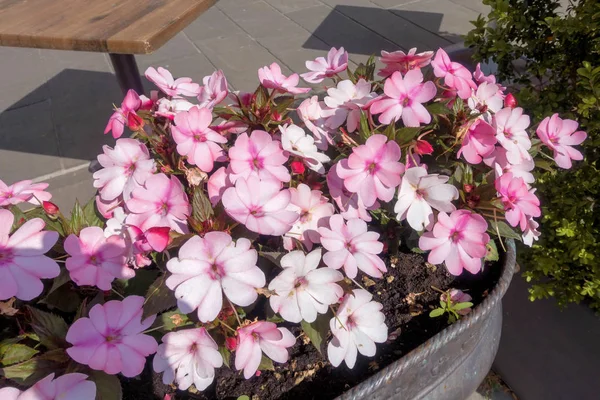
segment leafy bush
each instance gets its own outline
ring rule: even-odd
[[[588,132],[589,138],[583,145],[585,161],[569,171],[547,169],[536,174],[538,193],[542,200],[543,210],[542,234],[539,242],[530,250],[520,252],[525,277],[534,284],[530,289],[531,300],[555,296],[561,306],[588,299],[594,308],[600,309],[600,211],[596,203],[599,197],[600,177],[598,161],[600,149],[600,4],[595,0],[582,0],[569,6],[567,10],[560,10],[558,0],[484,0],[492,9],[487,17],[480,16],[474,23],[475,27],[467,36],[466,44],[475,48],[475,57],[480,61],[491,59],[498,64],[498,77],[512,86],[520,105],[538,122],[556,111],[580,122],[582,129]]]

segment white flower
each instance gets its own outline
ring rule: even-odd
[[[270,299],[271,308],[287,321],[298,323],[303,320],[310,322],[315,322],[318,313],[325,314],[329,305],[337,303],[339,299],[343,294],[343,289],[335,283],[342,280],[343,276],[340,272],[330,268],[317,268],[321,259],[321,249],[319,248],[306,255],[301,251],[294,251],[287,254],[281,259],[281,266],[283,270],[278,276],[273,279],[269,285],[269,290],[277,292]]]
[[[539,227],[539,223],[531,218],[527,219],[527,226],[523,233],[522,238],[524,244],[530,247],[533,245],[533,241],[537,241],[542,233],[536,229]]]
[[[292,124],[280,127],[280,130],[282,134],[281,139],[282,146],[284,150],[299,157],[303,158],[308,167],[314,171],[324,175],[325,170],[323,163],[331,161],[330,159],[326,154],[319,152],[319,151],[312,136],[308,136],[302,128]]]
[[[328,96],[323,99],[325,103],[331,110],[332,115],[326,119],[326,127],[330,129],[337,129],[347,121],[347,131],[351,133],[358,129],[361,113],[361,108],[365,106],[371,100],[377,97],[377,93],[371,92],[371,84],[363,79],[360,79],[355,85],[349,80],[345,80],[338,83],[337,87],[327,89]]]
[[[411,227],[417,231],[421,231],[425,229],[431,229],[434,221],[432,207],[440,211],[447,212],[453,212],[456,208],[451,202],[458,199],[459,194],[455,186],[446,183],[449,179],[449,177],[436,174],[427,174],[427,170],[422,167],[415,167],[406,170],[399,191],[398,200],[394,208],[399,221],[406,219]]]
[[[175,380],[180,390],[187,390],[193,383],[198,390],[204,390],[214,381],[215,369],[222,366],[223,360],[217,345],[204,328],[196,328],[167,333],[162,339],[162,344],[158,346],[157,352],[153,360],[153,367],[155,372],[163,372],[163,384],[170,384]]]
[[[492,113],[496,113],[503,108],[503,95],[499,85],[487,82],[483,82],[478,86],[477,90],[473,92],[471,96],[468,100],[468,105],[471,109],[473,113],[481,113],[485,120],[488,124],[491,120]]]
[[[339,308],[336,316],[329,321],[333,337],[328,346],[328,357],[333,366],[338,367],[344,360],[349,368],[354,368],[358,352],[366,356],[371,357],[375,355],[376,351],[375,343],[382,343],[386,341],[388,336],[388,329],[384,322],[385,316],[380,310],[384,307],[380,303],[372,301],[372,295],[365,290],[357,289],[351,294],[347,294]]]

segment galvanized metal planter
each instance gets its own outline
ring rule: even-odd
[[[472,313],[444,330],[408,354],[340,396],[339,400],[356,400],[360,399],[377,400],[464,400],[477,389],[490,369],[498,348],[501,333],[502,319],[502,307],[501,300],[507,289],[515,271],[516,261],[515,243],[511,240],[506,240],[507,251],[504,256],[501,276],[497,285],[483,302],[473,309]]]

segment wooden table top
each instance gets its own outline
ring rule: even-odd
[[[132,54],[145,54],[154,52],[216,2],[216,0],[0,0],[0,45],[5,46],[71,50]]]

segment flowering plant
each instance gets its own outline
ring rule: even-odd
[[[474,75],[443,52],[382,52],[384,67],[376,75],[374,58],[351,72],[347,52],[333,48],[326,57],[307,62],[306,82],[332,81],[321,101],[317,95],[297,100],[312,89],[299,87],[299,75],[285,76],[276,63],[258,70],[260,84],[254,93],[231,92],[221,70],[204,78],[202,86],[187,78],[174,79],[169,70],[149,68],[145,76],[161,90],[147,97],[130,90],[105,127],[117,141],[97,157],[102,168],[93,174],[98,196],[83,207],[76,203],[69,219],[52,203],[46,185],[26,181],[0,186],[0,291],[2,313],[14,321],[13,335],[0,343],[1,374],[23,386],[37,384],[23,393],[15,388],[0,389],[5,397],[87,399],[108,387],[118,394],[117,373],[131,378],[142,373],[147,357],[153,354],[153,369],[182,390],[203,390],[213,382],[215,369],[224,365],[242,371],[246,380],[275,363],[285,363],[296,340],[291,328],[298,323],[316,346],[330,334],[326,353],[331,364],[354,367],[358,354],[369,357],[389,337],[382,306],[355,280],[359,274],[380,279],[386,271],[385,256],[398,252],[400,242],[419,252],[427,252],[430,264],[443,264],[451,274],[478,273],[486,260],[498,260],[496,244],[509,237],[530,245],[536,240],[540,205],[533,187],[532,169],[550,157],[563,169],[583,157],[574,147],[586,138],[574,122],[555,115],[537,126],[537,138],[529,137],[530,120],[493,76],[485,76],[478,67]],[[454,301],[465,304],[467,300],[442,299],[458,319]],[[23,212],[15,205],[28,201],[39,207]],[[121,138],[126,127],[133,132],[131,138]]]

